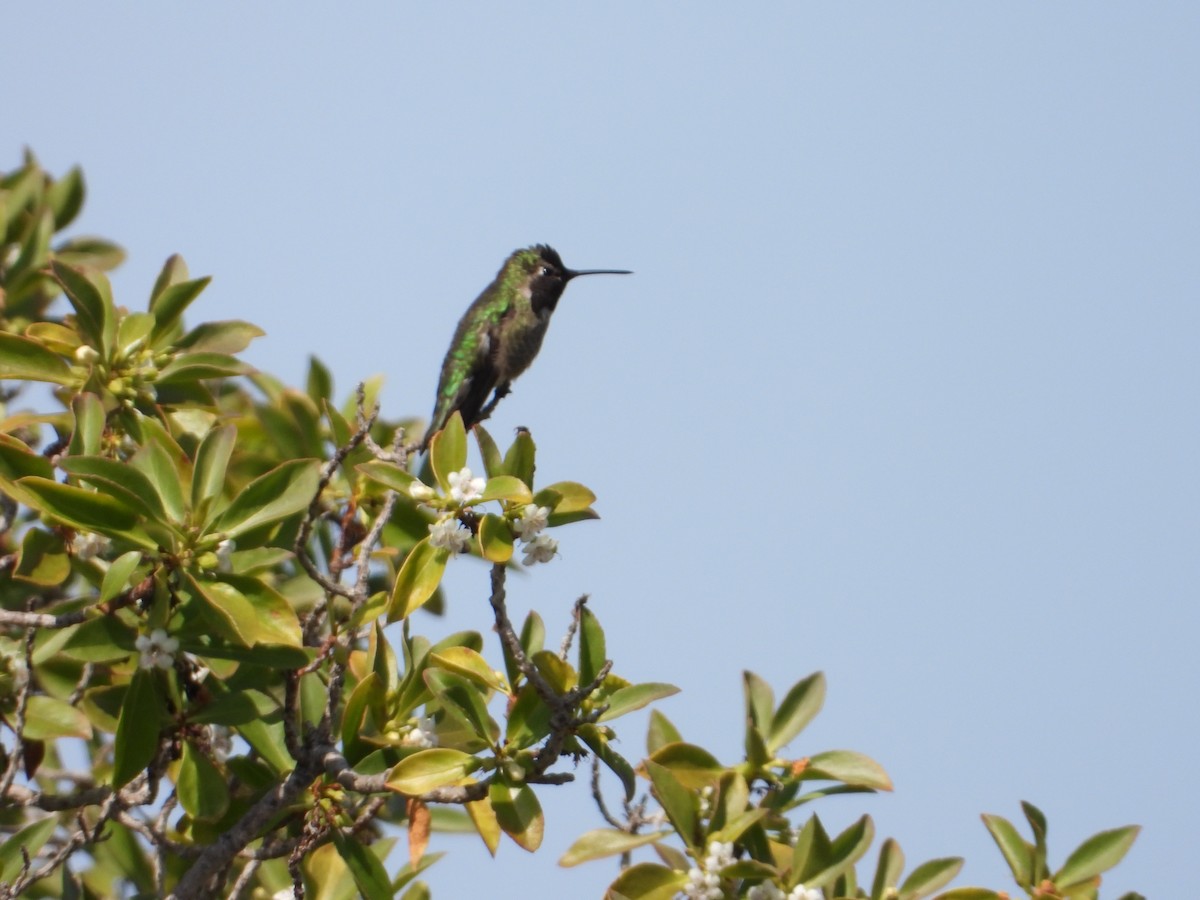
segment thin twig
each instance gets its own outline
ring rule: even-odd
[[[560,646],[560,659],[566,661],[575,636],[580,626],[582,612],[589,598],[585,593],[577,599],[573,607],[572,616],[566,633]]]

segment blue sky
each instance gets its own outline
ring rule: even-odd
[[[864,811],[916,861],[966,854],[963,882],[1010,886],[978,813],[1018,817],[1021,798],[1046,811],[1057,861],[1093,830],[1136,822],[1146,826],[1129,859],[1106,880],[1104,895],[1179,896],[1195,845],[1199,560],[1200,254],[1200,6],[1184,3],[530,5],[460,8],[372,3],[342,13],[268,2],[198,7],[8,9],[0,162],[11,168],[26,144],[54,171],[82,163],[91,189],[80,231],[115,237],[131,255],[114,280],[120,301],[140,307],[164,258],[175,251],[214,281],[192,317],[250,319],[269,333],[247,355],[255,365],[298,383],[313,352],[333,369],[340,393],[377,372],[386,376],[385,415],[428,414],[441,358],[458,317],[514,246],[551,242],[570,266],[634,268],[634,278],[584,280],[569,287],[539,358],[492,420],[497,436],[527,424],[538,439],[543,480],[582,480],[597,492],[603,520],[562,531],[562,558],[512,585],[515,609],[538,608],[557,632],[575,596],[589,592],[621,675],[678,684],[684,692],[660,706],[686,735],[732,761],[740,750],[742,668],[752,668],[782,690],[817,668],[831,681],[827,708],[791,751],[855,748],[883,762],[897,784],[894,795],[828,801],[822,816],[840,826]],[[578,833],[599,824],[582,785],[542,794],[549,818],[545,850],[533,858],[508,843],[493,863],[470,837],[445,840],[451,856],[429,872],[435,896],[578,896],[598,896],[614,872],[603,864],[562,871],[553,863]],[[451,616],[419,623],[432,633],[485,625],[486,572],[461,561],[450,572]],[[642,723],[622,729],[627,755],[642,754]]]

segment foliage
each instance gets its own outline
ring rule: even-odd
[[[884,769],[863,755],[839,749],[796,758],[780,755],[821,709],[826,684],[819,672],[796,683],[778,703],[764,681],[747,672],[745,758],[726,766],[653,711],[646,759],[636,766],[616,752],[614,721],[676,691],[669,684],[632,684],[613,673],[599,619],[581,598],[561,651],[550,650],[536,612],[517,630],[506,613],[506,572],[553,560],[559,528],[596,517],[592,492],[576,482],[535,485],[536,446],[524,432],[503,453],[481,425],[472,429],[484,475],[468,469],[469,437],[457,416],[433,439],[426,469],[418,469],[411,421],[379,418],[374,381],[337,406],[328,372],[314,359],[303,391],[247,367],[237,356],[261,331],[241,320],[185,326],[184,314],[209,283],[172,256],[139,311],[116,303],[106,274],[124,254],[107,240],[59,237],[83,206],[84,180],[78,168],[54,180],[30,157],[0,182],[0,378],[5,382],[0,437],[0,896],[213,896],[428,897],[419,875],[441,855],[427,852],[434,831],[472,828],[493,853],[504,834],[529,852],[538,850],[546,827],[537,791],[572,779],[558,763],[592,757],[594,796],[610,827],[583,835],[560,861],[566,866],[617,855],[623,860],[611,897],[925,897],[943,888],[962,866],[959,859],[932,860],[906,875],[899,844],[884,840],[870,880],[857,876],[875,835],[869,816],[832,836],[809,806],[830,795],[891,789]],[[1055,873],[1047,867],[1044,816],[1026,804],[1032,844],[1000,817],[984,817],[1020,887],[1034,897],[1095,898],[1100,873],[1121,860],[1137,829],[1105,831],[1084,843]],[[413,612],[442,609],[441,577],[457,556],[476,556],[489,575],[491,613],[483,623],[501,636],[500,666],[485,658],[482,630],[431,639],[413,632]],[[614,773],[622,788],[621,815],[611,813],[600,789],[599,767]],[[962,887],[940,895],[950,900],[1003,895]],[[406,831],[408,862],[391,860],[397,833]],[[631,863],[642,848],[658,860]]]

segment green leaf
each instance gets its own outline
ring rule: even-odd
[[[1001,816],[983,813],[982,820],[995,841],[1009,866],[1018,885],[1023,888],[1031,888],[1034,863],[1034,848],[1023,839],[1012,824]]]
[[[655,797],[663,808],[673,826],[690,850],[694,851],[698,850],[698,826],[696,803],[693,793],[680,780],[671,769],[657,763],[651,758],[642,763],[653,785]]]
[[[65,357],[72,357],[81,344],[80,334],[74,329],[56,322],[40,321],[31,323],[24,331],[24,337],[42,345],[47,349]]]
[[[450,418],[441,432],[435,435],[430,446],[430,462],[437,480],[443,491],[448,493],[450,489],[448,478],[450,473],[459,471],[466,465],[467,451],[465,431],[461,414],[456,411]]]
[[[1140,833],[1140,826],[1126,826],[1100,832],[1085,840],[1068,858],[1061,869],[1051,879],[1060,890],[1086,882],[1117,865],[1126,854]]]
[[[154,325],[154,317],[147,313],[129,313],[120,318],[117,329],[116,344],[117,355],[122,358],[127,358],[143,347]]]
[[[111,353],[116,333],[116,324],[110,284],[101,271],[87,267],[74,267],[57,260],[51,262],[51,267],[75,311],[80,331],[89,337],[91,345],[99,350],[102,358],[108,358]]]
[[[242,593],[231,585],[224,582],[196,578],[191,572],[184,572],[183,577],[206,614],[205,618],[215,627],[222,636],[246,647],[251,647],[259,641],[260,629],[258,615],[254,607]]]
[[[764,735],[769,727],[774,709],[774,694],[769,684],[754,672],[746,670],[743,674],[743,691],[748,721]]]
[[[768,814],[768,810],[764,808],[758,808],[745,811],[723,826],[717,831],[708,834],[708,840],[732,843],[739,841],[745,833],[748,830],[759,822]]]
[[[657,710],[651,710],[647,736],[647,753],[651,755],[667,744],[683,741],[682,735],[666,716]]]
[[[581,610],[579,628],[579,679],[582,684],[589,684],[595,679],[607,660],[605,635],[598,619],[585,605]],[[627,696],[624,700],[635,699]],[[620,693],[620,689],[613,694]]]
[[[237,428],[233,425],[210,429],[196,451],[191,488],[191,503],[199,518],[205,519],[212,503],[221,497],[225,485],[227,468],[237,437]]]
[[[521,847],[530,852],[536,851],[541,845],[544,835],[544,817],[539,803],[533,791],[528,785],[512,786],[496,781],[489,786],[488,796],[500,827]]]
[[[420,480],[417,477],[396,464],[377,460],[372,460],[367,462],[356,465],[355,469],[364,476],[390,489],[407,496],[412,485]]]
[[[385,786],[392,791],[411,796],[418,796],[441,787],[456,785],[481,765],[474,756],[452,748],[432,748],[419,751],[403,759],[390,770]]]
[[[365,728],[367,710],[373,707],[381,708],[385,698],[383,683],[377,673],[370,671],[354,688],[347,699],[342,717],[341,732],[345,753],[352,766],[371,752],[373,748],[360,738]]]
[[[1047,858],[1048,854],[1046,838],[1047,834],[1047,822],[1044,814],[1034,805],[1023,800],[1021,806],[1034,835],[1034,868],[1030,878],[1033,883],[1040,883],[1047,875],[1049,870]]]
[[[396,578],[388,609],[387,621],[391,623],[406,618],[428,601],[437,588],[450,556],[450,550],[432,547],[428,538],[424,538],[415,545],[406,557]]]
[[[208,659],[233,660],[242,663],[273,670],[302,668],[312,662],[316,655],[317,649],[257,643],[253,647],[216,641],[210,635],[178,634],[181,650]],[[227,627],[223,621],[218,621],[218,627]],[[214,618],[206,617],[207,621],[212,622]],[[215,612],[208,615],[215,616]]]
[[[158,493],[146,475],[139,470],[119,461],[99,456],[73,456],[60,459],[59,466],[67,473],[95,487],[103,494],[111,497],[141,515],[163,524],[169,524]]]
[[[548,505],[553,512],[559,515],[585,511],[596,501],[596,495],[586,487],[575,482],[564,481],[555,483],[539,491],[536,500],[539,505]]]
[[[900,887],[901,900],[915,900],[930,895],[954,879],[960,871],[964,863],[964,859],[955,857],[930,860],[917,867],[904,881]]]
[[[481,457],[483,461],[486,475],[489,479],[503,474],[503,463],[497,446],[490,435],[481,424],[476,424],[473,429],[475,438],[479,448]]]
[[[69,658],[87,662],[113,662],[126,659],[135,649],[136,631],[114,615],[99,615],[73,628],[61,648],[61,653]]]
[[[335,827],[331,832],[334,846],[351,874],[360,896],[366,900],[391,900],[394,896],[390,879],[381,861],[370,849],[355,838],[348,837]]]
[[[229,377],[250,374],[251,368],[234,357],[224,354],[205,352],[187,352],[174,356],[169,363],[160,370],[156,382],[160,386],[183,384],[208,379]]]
[[[666,683],[645,683],[617,689],[607,700],[608,708],[598,721],[610,721],[628,713],[644,707],[651,703],[679,692],[679,688]]]
[[[890,791],[893,787],[892,783],[884,770],[877,762],[862,754],[853,751],[837,750],[815,754],[808,759],[808,764],[801,776],[805,778],[820,778],[832,780],[855,786]]]
[[[176,784],[178,798],[183,809],[194,819],[202,821],[217,821],[225,814],[229,805],[229,797],[226,779],[211,760],[189,741],[183,741],[183,752]]]
[[[263,643],[301,648],[303,641],[299,620],[293,606],[283,594],[266,581],[256,577],[224,573],[217,576],[217,580],[234,588],[251,604],[257,619],[257,640]]]
[[[819,888],[831,884],[857,861],[868,849],[874,838],[874,826],[869,816],[864,815],[834,840],[830,852],[830,862],[824,869],[812,875],[805,876],[804,883],[811,888]]]
[[[514,541],[510,526],[503,517],[489,513],[484,516],[480,523],[478,534],[480,552],[484,559],[494,563],[507,563],[513,555]]]
[[[27,476],[34,476],[53,481],[54,471],[51,462],[41,455],[32,451],[26,444],[8,434],[0,433],[0,485],[8,494],[15,491],[14,481]]]
[[[626,853],[670,836],[671,832],[664,831],[641,834],[632,834],[614,829],[597,829],[587,832],[575,841],[558,862],[560,866],[571,867],[581,863]]]
[[[201,724],[215,724],[229,726],[238,726],[274,715],[279,709],[278,703],[264,693],[251,689],[244,689],[239,691],[219,694],[199,708],[189,712],[187,717],[189,722]]]
[[[625,758],[613,750],[609,737],[609,729],[602,729],[592,723],[586,723],[578,727],[576,734],[592,751],[599,760],[618,776],[622,783],[626,803],[632,801],[636,788],[636,776],[633,768]]]
[[[302,459],[284,462],[248,484],[218,517],[209,531],[222,533],[233,538],[250,530],[287,517],[307,508],[315,495],[319,478],[319,464],[316,460]]]
[[[162,702],[160,697],[156,672],[138,668],[134,675],[125,696],[115,737],[112,785],[114,789],[120,789],[148,767],[158,748]]]
[[[98,599],[98,603],[105,603],[126,590],[131,576],[143,558],[141,552],[134,550],[123,554],[111,563],[104,576]]]
[[[12,572],[14,578],[33,584],[46,587],[62,584],[71,573],[70,560],[60,536],[45,530],[33,528],[25,532],[15,567]]]
[[[151,440],[143,444],[128,463],[147,476],[170,522],[175,523],[183,523],[187,514],[180,471],[168,452],[159,444]]]
[[[306,380],[306,392],[312,401],[319,405],[327,404],[332,400],[333,390],[333,378],[329,369],[316,356],[310,355],[309,360],[309,367]]]
[[[531,436],[527,431],[521,430],[517,436],[504,457],[503,468],[505,473],[516,477],[531,488],[534,484],[535,460],[536,449]]]
[[[101,454],[103,435],[107,421],[107,414],[99,398],[94,393],[84,392],[72,398],[71,405],[74,418],[74,428],[67,448],[69,456],[96,456]]]
[[[769,727],[764,721],[764,734],[768,751],[773,754],[787,744],[807,726],[823,706],[826,690],[826,681],[823,673],[817,672],[802,680],[792,687],[779,706],[773,717],[769,719]]]
[[[424,680],[445,711],[463,724],[478,737],[490,745],[495,745],[499,732],[498,727],[489,715],[478,685],[464,677],[440,668],[427,668],[423,674]]]
[[[697,790],[715,784],[725,769],[715,757],[706,750],[696,745],[685,743],[673,743],[662,747],[650,757],[650,761],[666,769],[685,787],[691,790]]]
[[[109,496],[38,477],[26,477],[18,480],[17,485],[24,490],[29,498],[27,502],[36,509],[82,531],[123,538],[147,550],[157,550],[157,544],[139,529],[135,529],[138,515],[126,505]]]
[[[0,332],[0,380],[16,380],[49,382],[61,384],[71,383],[75,378],[66,362],[56,353],[46,348],[42,343],[7,332]]]
[[[883,900],[887,889],[895,887],[904,868],[905,860],[901,847],[894,839],[888,838],[881,845],[874,879],[870,896],[871,900]]]
[[[98,270],[111,270],[123,263],[126,253],[119,245],[105,239],[92,237],[76,237],[66,240],[53,251],[56,259],[63,263],[77,267],[91,267]]]
[[[531,684],[526,683],[519,691],[508,713],[505,738],[508,743],[520,749],[527,748],[540,741],[548,735],[550,730],[550,711]]]
[[[172,256],[167,262],[156,286],[150,308],[155,317],[155,326],[152,333],[152,338],[157,346],[161,337],[167,336],[178,323],[184,311],[199,295],[212,279],[208,277],[187,281],[174,281],[182,273],[182,277],[186,279],[186,268],[180,256]]]
[[[508,694],[509,688],[502,678],[491,668],[484,657],[473,648],[462,646],[453,646],[429,654],[429,664],[461,675],[483,686],[501,693]]]
[[[612,900],[673,900],[683,889],[688,882],[687,871],[679,871],[654,863],[640,863],[623,870],[609,888],[606,897]]]
[[[84,713],[67,702],[48,696],[35,694],[28,698],[24,738],[28,740],[52,740],[65,737],[74,737],[88,739],[92,737],[92,727]]]
[[[45,201],[53,213],[56,231],[64,229],[75,219],[82,207],[85,196],[85,186],[82,170],[76,165],[63,176],[52,183],[46,192]]]
[[[24,865],[23,850],[32,861],[57,829],[58,816],[50,815],[35,821],[19,830],[0,845],[0,883],[11,884],[16,881]]]
[[[176,343],[176,347],[197,353],[236,354],[244,350],[255,338],[263,336],[265,332],[259,327],[247,322],[238,320],[229,320],[203,323],[190,331]]]
[[[1008,895],[999,893],[989,889],[974,887],[954,888],[937,896],[936,900],[1008,900]]]
[[[11,265],[11,272],[23,274],[31,278],[36,271],[42,269],[50,254],[50,242],[54,229],[53,215],[49,210],[43,209],[31,218],[30,225],[24,233],[19,253]]]
[[[520,479],[507,475],[499,475],[489,479],[481,497],[477,502],[483,502],[497,500],[502,500],[526,504],[532,502],[532,494],[529,488]]]

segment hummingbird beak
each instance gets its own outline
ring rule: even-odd
[[[564,269],[563,274],[563,278],[564,282],[579,276],[599,274],[634,274],[629,270],[612,270],[604,269],[578,270]]]

